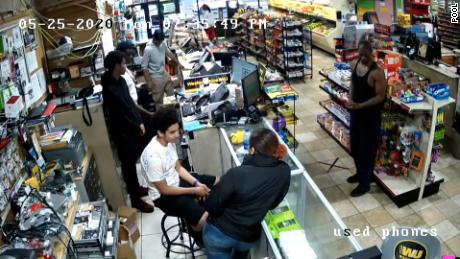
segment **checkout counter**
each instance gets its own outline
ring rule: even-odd
[[[284,161],[291,167],[291,183],[289,191],[281,205],[288,206],[294,213],[298,221],[305,232],[308,243],[318,258],[338,258],[362,250],[361,246],[354,237],[334,236],[334,230],[339,228],[341,233],[347,227],[305,169],[292,152],[288,149],[288,155]],[[189,160],[196,172],[212,175],[221,176],[231,168],[241,165],[244,155],[241,151],[243,145],[234,145],[231,141],[232,133],[248,128],[252,130],[261,127],[265,127],[274,131],[269,120],[263,117],[256,123],[241,125],[234,123],[225,123],[215,126],[208,124],[199,129],[188,132]],[[282,249],[272,235],[266,222],[262,222],[263,231],[260,243],[251,252],[253,258],[283,258]],[[190,123],[190,118],[183,118],[184,123]],[[232,100],[232,92],[228,98]]]

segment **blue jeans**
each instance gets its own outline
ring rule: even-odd
[[[208,252],[208,259],[247,259],[249,254],[250,249],[256,245],[256,242],[252,243],[244,242],[236,240],[220,231],[218,228],[208,222],[204,225],[203,234],[203,238],[204,244]]]

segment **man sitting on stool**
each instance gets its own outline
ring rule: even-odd
[[[150,142],[144,150],[140,158],[143,172],[149,185],[149,196],[154,202],[155,206],[159,208],[166,214],[179,217],[184,218],[191,224],[194,231],[201,232],[203,226],[207,219],[208,215],[203,206],[199,201],[205,199],[208,195],[212,187],[219,182],[219,177],[189,173],[179,162],[175,143],[180,139],[179,117],[175,109],[163,107],[159,109],[154,116],[157,127],[157,134]]]

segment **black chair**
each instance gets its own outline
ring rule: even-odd
[[[162,244],[166,249],[166,258],[168,258],[171,252],[178,254],[184,254],[189,252],[192,254],[192,258],[195,259],[195,252],[201,249],[195,247],[196,242],[192,238],[190,233],[192,233],[191,225],[187,223],[185,219],[176,216],[165,214],[161,220],[162,240]],[[170,227],[166,229],[165,224],[167,217],[176,217],[178,220],[178,224]],[[179,228],[179,232],[177,236],[173,238],[169,238],[168,232],[177,227]],[[186,248],[188,250],[184,253],[185,252],[179,252],[172,249],[176,246]],[[187,232],[190,246],[184,244],[183,241],[184,239],[183,234]],[[180,242],[176,241],[180,238]]]

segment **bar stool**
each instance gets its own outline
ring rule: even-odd
[[[171,249],[175,246],[182,247],[188,250],[192,254],[192,258],[195,259],[195,252],[201,249],[199,248],[194,248],[196,243],[192,238],[190,232],[191,234],[191,225],[187,223],[185,219],[176,216],[165,214],[162,218],[161,223],[162,235],[162,244],[166,249],[166,258],[168,258],[171,252],[178,254],[184,254],[188,252],[178,252]],[[167,217],[176,217],[178,221],[178,224],[171,226],[166,229],[165,224]],[[179,232],[177,236],[171,239],[168,234],[168,232],[177,227],[179,228]],[[184,239],[182,234],[187,232],[190,246],[183,244]],[[179,237],[182,242],[176,242]],[[164,237],[165,241],[163,241]]]

